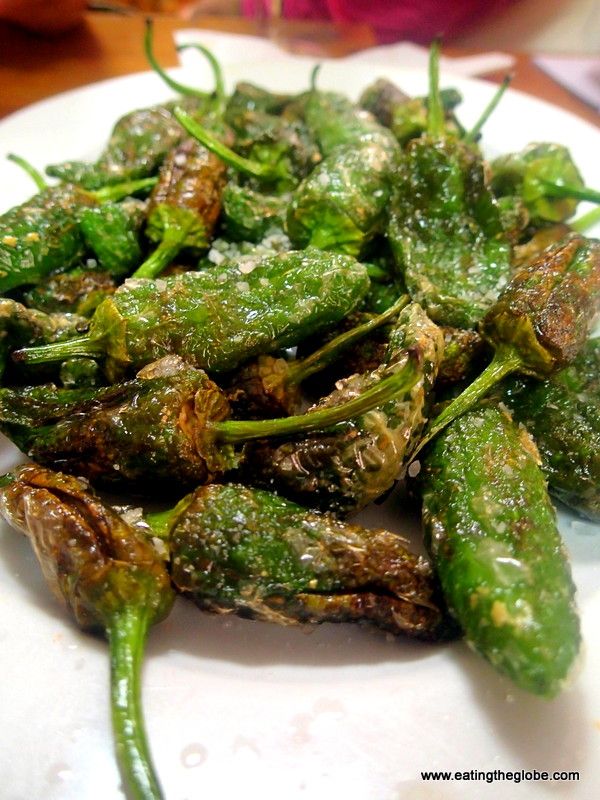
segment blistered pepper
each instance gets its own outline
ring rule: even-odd
[[[456,327],[473,328],[497,298],[510,275],[511,247],[504,226],[501,211],[487,183],[485,165],[481,156],[468,140],[461,140],[445,132],[438,86],[438,50],[434,47],[431,52],[430,69],[430,96],[428,110],[428,132],[407,145],[397,173],[388,234],[397,263],[412,299],[420,303],[437,323]]]
[[[111,661],[110,679],[113,728],[119,765],[131,796],[139,800],[158,800],[162,794],[153,766],[144,728],[140,696],[140,677],[143,651],[149,627],[168,615],[175,598],[164,563],[153,547],[109,507],[89,493],[83,481],[31,465],[18,470],[1,492],[0,509],[5,519],[29,537],[45,577],[55,594],[64,600],[79,626],[85,630],[104,633],[109,641]]]
[[[186,138],[170,152],[161,166],[157,183],[150,196],[146,232],[149,239],[159,244],[147,259],[134,271],[133,278],[152,278],[158,276],[183,248],[197,253],[208,247],[221,210],[221,197],[225,182],[225,166],[220,159],[192,139]]]
[[[452,400],[432,422],[419,445],[420,449],[454,419],[470,408],[497,383],[509,374],[516,372],[542,379],[567,366],[577,355],[586,341],[590,327],[600,306],[600,243],[572,233],[562,242],[547,249],[527,267],[516,274],[482,321],[479,331],[495,351],[492,361],[459,396]]]
[[[233,484],[227,486],[213,485],[198,489],[170,511],[147,516],[148,523],[164,536],[170,552],[173,580],[177,588],[203,609],[220,613],[234,613],[281,624],[367,621],[394,634],[404,634],[426,640],[440,640],[456,634],[439,601],[435,582],[427,561],[407,551],[402,537],[384,530],[368,530],[305,509],[272,493]]]
[[[408,354],[413,353],[419,360],[418,378],[408,396],[398,397],[329,431],[297,437],[282,442],[270,441],[247,445],[244,450],[243,470],[248,482],[271,488],[310,507],[347,514],[360,509],[384,494],[392,487],[420,435],[427,418],[429,396],[443,350],[443,336],[441,330],[430,321],[418,305],[412,304],[401,312],[391,333],[382,364],[373,372],[352,376],[338,383],[335,390],[315,406],[316,411],[333,407],[380,381],[385,376],[403,368]]]
[[[516,421],[524,424],[536,442],[551,493],[564,503],[584,516],[600,521],[600,338],[588,341],[580,353],[569,366],[544,381],[524,378],[509,379],[502,386],[502,400],[511,410]]]
[[[176,353],[192,364],[212,372],[231,370],[254,355],[294,345],[308,335],[333,325],[352,311],[367,291],[369,282],[365,267],[351,257],[323,253],[314,250],[289,253],[221,267],[210,271],[187,273],[162,280],[129,280],[96,309],[88,335],[59,345],[23,350],[14,357],[32,364],[75,356],[107,356],[107,371],[111,376],[127,367],[135,370],[169,353]]]
[[[22,449],[38,462],[60,468],[105,484],[127,484],[147,494],[159,486],[164,492],[170,487],[192,486],[212,481],[238,464],[238,455],[231,444],[255,438],[322,430],[362,414],[384,402],[406,396],[419,376],[410,353],[401,369],[335,408],[315,409],[304,415],[257,421],[228,420],[230,409],[226,397],[204,372],[184,363],[178,356],[168,356],[140,371],[134,380],[98,389],[57,389],[51,385],[16,390],[0,388],[0,428]]]
[[[146,179],[138,181],[131,181],[89,192],[70,185],[46,188],[25,203],[11,209],[0,216],[0,293],[23,285],[34,284],[53,272],[64,271],[80,262],[86,253],[86,245],[80,226],[80,216],[84,209],[96,206],[100,203],[122,198],[153,185],[155,179]]]

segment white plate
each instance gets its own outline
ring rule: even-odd
[[[192,605],[179,602],[170,618],[151,633],[144,673],[144,705],[153,755],[169,800],[246,797],[268,800],[415,800],[419,798],[600,797],[600,622],[600,529],[561,513],[561,528],[572,557],[585,638],[583,666],[572,687],[550,703],[517,691],[461,643],[440,647],[389,639],[375,631],[327,624],[310,632],[200,614]],[[0,755],[0,795],[8,800],[81,800],[121,797],[110,731],[107,683],[108,663],[105,643],[81,634],[49,594],[26,541],[5,528],[0,535],[0,691],[4,733]],[[92,158],[103,144],[115,119],[126,111],[166,99],[170,94],[155,75],[139,74],[97,84],[52,98],[22,111],[0,123],[0,211],[33,194],[31,181],[2,156],[13,150],[39,166],[69,158]],[[532,140],[554,140],[569,145],[589,185],[600,186],[597,130],[577,118],[523,94],[509,91],[484,131],[485,150],[492,155],[519,149]],[[421,770],[579,770],[579,783],[423,782]],[[300,90],[306,86],[308,68],[292,60],[230,69],[229,80],[252,79],[274,89]],[[355,95],[383,71],[380,67],[325,63],[319,84]],[[460,117],[472,124],[496,88],[486,83],[458,78],[444,81],[465,92]],[[370,510],[366,517],[402,531],[412,526],[393,499],[384,510]],[[409,93],[426,93],[425,74],[389,69],[385,72]],[[6,445],[2,467],[7,467],[15,455]]]

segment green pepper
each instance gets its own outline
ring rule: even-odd
[[[142,250],[140,242],[141,231],[146,214],[146,204],[134,199],[130,199],[120,203],[108,203],[99,207],[85,208],[80,215],[80,226],[85,242],[94,255],[101,269],[118,278],[130,274],[143,260]]]
[[[366,621],[394,634],[404,634],[427,640],[439,640],[454,635],[454,630],[438,600],[436,585],[427,562],[407,551],[402,537],[384,530],[371,530],[341,522],[330,516],[311,512],[274,494],[233,484],[226,486],[212,485],[198,489],[172,510],[147,517],[148,524],[165,537],[170,551],[173,581],[178,589],[204,609],[221,613],[235,613],[281,624]]]
[[[7,298],[0,298],[0,376],[4,370],[8,353],[13,349],[27,345],[59,342],[79,334],[87,329],[88,321],[80,316],[72,314],[53,313],[48,314],[38,310],[28,308],[14,300]]]
[[[213,480],[236,463],[233,451],[227,447],[217,449],[206,443],[205,423],[225,419],[230,415],[226,398],[205,373],[185,364],[177,356],[169,356],[141,370],[135,379],[111,387],[68,390],[45,385],[22,390],[0,389],[0,424],[8,436],[37,463],[57,467],[107,485],[127,484],[148,493],[160,486],[165,492],[171,485],[189,487]]]
[[[359,254],[373,237],[384,229],[399,146],[393,138],[372,133],[329,154],[292,193],[286,224],[292,244],[297,247],[314,246],[354,255]],[[190,134],[235,169],[264,181],[272,181],[284,178],[280,166],[248,159],[234,152],[182,111],[176,111],[177,118]]]
[[[357,256],[364,251],[365,247],[376,234],[384,231],[387,220],[387,213],[396,173],[396,150],[382,145],[380,141],[365,141],[359,146],[350,145],[335,151],[325,158],[299,186],[293,193],[287,214],[286,226],[287,232],[294,247],[315,246],[324,250],[331,250]]]
[[[277,228],[283,230],[286,216],[288,201],[286,197],[267,195],[257,192],[246,186],[241,186],[230,181],[223,190],[222,226],[226,237],[235,241],[260,242],[271,228]]]
[[[110,376],[128,366],[135,370],[169,353],[177,353],[194,365],[215,372],[231,370],[254,355],[294,345],[309,334],[333,325],[352,311],[367,291],[369,282],[364,266],[350,257],[323,253],[313,250],[257,258],[253,263],[231,264],[209,272],[187,273],[162,280],[129,280],[99,306],[93,317],[89,334],[58,346],[23,350],[14,357],[30,363],[64,359],[73,356],[108,356],[107,369]]]
[[[418,377],[408,397],[397,397],[367,413],[353,418],[335,429],[279,442],[272,441],[246,445],[242,465],[247,481],[253,484],[275,489],[282,494],[311,507],[347,514],[360,509],[387,492],[399,475],[403,464],[418,440],[427,418],[429,396],[443,351],[443,336],[441,330],[429,320],[418,304],[412,304],[401,312],[391,334],[381,367],[373,372],[352,376],[338,383],[335,390],[315,406],[315,410],[331,408],[371,386],[375,386],[387,375],[403,369],[408,355],[412,352],[419,362]]]
[[[439,98],[437,64],[438,50],[432,47],[430,66],[430,98],[428,110],[428,133],[408,143],[397,173],[388,234],[398,265],[412,299],[420,303],[435,322],[448,326],[470,328],[475,326],[498,296],[510,273],[511,247],[504,228],[502,214],[486,181],[486,169],[483,159],[469,142],[447,135],[443,123],[443,112]]]
[[[202,105],[197,98],[183,98],[149,108],[130,112],[118,120],[113,129],[109,141],[97,161],[90,163],[74,161],[51,165],[46,168],[47,174],[63,181],[81,186],[89,190],[94,190],[110,184],[154,175],[167,154],[186,135],[172,114],[176,106],[182,106],[192,114],[202,114]]]
[[[524,201],[534,221],[563,222],[574,214],[577,207],[577,199],[553,196],[548,184],[568,184],[579,189],[583,188],[583,180],[567,148],[561,145],[550,143],[533,143],[519,153],[504,155],[494,160],[491,165],[492,175],[492,187],[497,196],[518,195]]]
[[[244,129],[248,112],[261,112],[272,115],[279,115],[293,99],[293,95],[273,93],[248,82],[238,82],[233,92],[227,101],[225,112],[225,121],[235,130],[239,131]]]
[[[129,484],[146,493],[158,486],[163,492],[173,485],[193,486],[213,480],[238,464],[238,457],[231,444],[257,438],[325,429],[361,414],[393,398],[405,397],[417,379],[417,368],[410,354],[401,369],[357,396],[334,408],[316,409],[309,413],[280,419],[252,421],[228,420],[229,405],[225,396],[204,372],[187,365],[178,356],[168,356],[140,371],[134,380],[101,389],[57,389],[52,386],[38,386],[23,390],[0,389],[0,426],[21,450],[40,463],[55,466],[106,484]]]
[[[234,148],[237,153],[256,164],[265,164],[279,176],[270,188],[279,194],[292,189],[308,174],[321,159],[319,150],[304,124],[297,120],[290,120],[264,113],[253,111],[246,114],[242,121],[244,126],[238,129]]]
[[[390,129],[400,144],[404,146],[410,139],[418,137],[427,131],[428,97],[409,97],[390,81],[379,78],[375,83],[366,88],[359,99],[359,105],[372,113],[381,124]],[[455,88],[440,90],[440,97],[444,110],[445,128],[461,136],[464,130],[452,112],[462,101],[462,96]]]
[[[551,493],[568,506],[591,519],[600,520],[600,339],[589,340],[572,364],[544,381],[522,378],[510,379],[502,385],[502,400],[511,410],[516,421],[524,424],[535,440],[542,462],[542,469],[548,481]]]
[[[166,568],[154,548],[109,507],[87,492],[87,485],[77,479],[31,465],[21,468],[2,491],[0,509],[5,519],[29,537],[46,579],[55,593],[64,600],[80,628],[95,632],[104,632],[109,641],[111,661],[110,679],[113,728],[119,765],[132,797],[138,800],[160,800],[162,793],[152,764],[144,727],[140,697],[140,677],[143,652],[149,627],[165,618],[169,614],[174,598]]]
[[[137,181],[130,181],[91,192],[85,191],[69,185],[48,188],[40,192],[25,203],[11,209],[0,216],[0,293],[24,285],[37,283],[44,277],[54,272],[66,270],[80,262],[85,254],[86,247],[79,222],[82,211],[89,207],[124,197],[154,184],[153,178]]]
[[[341,146],[358,147],[363,144],[376,142],[383,148],[395,151],[398,145],[392,133],[385,127],[369,112],[352,103],[346,96],[339,93],[319,91],[315,84],[318,67],[313,70],[311,90],[307,93],[304,108],[304,119],[310,132],[318,142],[321,152],[325,157]]]
[[[521,688],[546,697],[552,697],[563,687],[580,647],[580,634],[570,570],[533,442],[523,428],[517,427],[506,413],[488,403],[469,411],[450,425],[432,444],[424,459],[421,475],[423,492],[423,517],[427,544],[449,608],[465,632],[468,643]]]
[[[480,326],[483,337],[496,350],[493,359],[483,372],[433,420],[419,446],[419,450],[447,425],[471,407],[503,378],[512,373],[517,372],[543,379],[568,365],[577,355],[586,341],[590,327],[600,306],[600,242],[586,239],[578,234],[572,234],[558,244],[550,247],[528,266],[515,275],[493,307],[488,311]]]
[[[215,156],[192,139],[187,138],[169,153],[161,167],[158,181],[150,197],[146,235],[153,241],[159,243],[157,248],[132,275],[137,278],[153,278],[160,274],[182,249],[197,251],[208,248],[221,208],[221,196],[225,182],[225,165]]]
[[[96,268],[76,267],[67,272],[51,275],[23,294],[23,297],[28,306],[50,313],[54,312],[75,313],[84,316],[91,316],[99,304],[108,296],[114,293],[117,287],[115,280],[108,272]]]

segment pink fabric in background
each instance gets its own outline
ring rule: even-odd
[[[293,19],[321,19],[336,22],[365,23],[373,28],[380,42],[385,43],[404,39],[425,44],[438,36],[449,39],[469,29],[481,18],[511,4],[517,0],[283,0],[283,17]],[[245,17],[267,16],[271,0],[242,0],[242,12]]]

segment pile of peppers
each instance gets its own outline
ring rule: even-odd
[[[279,624],[369,623],[394,636],[439,642],[461,637],[518,687],[551,698],[565,685],[582,644],[573,583],[550,495],[589,519],[600,520],[600,349],[589,334],[600,305],[600,242],[583,235],[595,212],[573,221],[580,199],[596,201],[565,147],[548,141],[487,162],[477,141],[505,86],[469,131],[458,120],[459,93],[439,88],[437,44],[431,48],[429,96],[413,99],[384,79],[364,91],[358,104],[319,87],[317,69],[300,95],[279,95],[244,82],[226,96],[219,64],[202,48],[216,75],[214,91],[202,91],[174,82],[155,61],[150,25],[144,42],[149,62],[178,95],[176,100],[120,118],[96,163],[51,164],[44,175],[15,156],[36,182],[37,195],[0,216],[0,428],[31,461],[0,479],[0,513],[29,539],[48,583],[83,630],[107,637],[111,655],[111,705],[118,762],[130,797],[154,800],[163,796],[144,728],[139,682],[142,656],[149,628],[168,616],[177,593],[206,612],[231,613]],[[408,507],[421,506],[426,556],[414,554],[393,531],[367,529],[348,517],[399,488]],[[126,514],[128,504],[144,508],[143,516]]]

